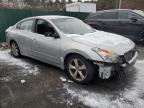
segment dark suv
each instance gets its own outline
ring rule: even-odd
[[[118,34],[125,36],[134,40],[143,41],[144,39],[144,12],[140,10],[123,9],[116,9],[114,10],[109,10],[99,11],[95,13],[89,15],[85,21],[86,23],[90,25],[94,28],[100,30],[101,30]]]

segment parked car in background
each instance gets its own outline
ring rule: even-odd
[[[122,35],[129,38],[134,39],[132,40],[143,41],[144,39],[144,12],[140,10],[123,9],[115,9],[113,10],[109,10],[99,11],[93,14],[90,14],[85,20],[85,22],[91,26],[96,29],[105,31]]]
[[[135,64],[138,54],[135,49],[135,45],[132,41],[127,38],[114,34],[96,30],[91,27],[80,20],[76,18],[63,16],[38,16],[24,19],[17,23],[13,26],[8,28],[6,31],[7,42],[10,44],[12,54],[16,57],[20,57],[22,55],[26,56],[48,63],[58,67],[62,69],[65,69],[68,74],[75,82],[80,83],[87,83],[91,81],[97,73],[101,79],[107,79],[114,76],[119,74],[120,69],[124,69],[131,66]]]

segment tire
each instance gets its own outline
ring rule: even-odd
[[[76,54],[77,55],[72,55],[69,57],[68,58],[66,61],[65,68],[66,68],[66,72],[67,72],[69,77],[74,81],[77,83],[82,84],[86,84],[91,82],[94,78],[96,71],[95,73],[95,69],[94,67],[88,60],[81,56]]]
[[[20,58],[21,56],[21,55],[18,45],[15,41],[13,41],[10,43],[11,51],[12,55],[17,58]]]

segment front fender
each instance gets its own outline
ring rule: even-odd
[[[91,57],[89,55],[82,51],[77,49],[70,49],[72,50],[65,51],[62,56],[65,58],[68,54],[76,53],[77,54],[81,55],[87,59],[91,59]]]
[[[63,53],[61,59],[62,64],[61,68],[64,69],[64,61],[67,55],[72,54],[78,54],[84,57],[89,60],[102,61],[104,60],[96,53],[92,51],[90,52],[91,51],[87,51],[87,52],[76,49],[70,49],[72,50],[68,50]]]

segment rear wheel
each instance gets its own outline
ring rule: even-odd
[[[18,58],[21,57],[21,54],[18,46],[16,42],[14,41],[13,40],[10,44],[11,50],[13,56]]]
[[[83,57],[79,55],[73,55],[69,57],[66,62],[66,72],[67,70],[69,77],[70,75],[70,78],[76,82],[81,84],[85,84],[91,82],[93,80],[95,72],[95,70],[92,64],[87,60]]]

